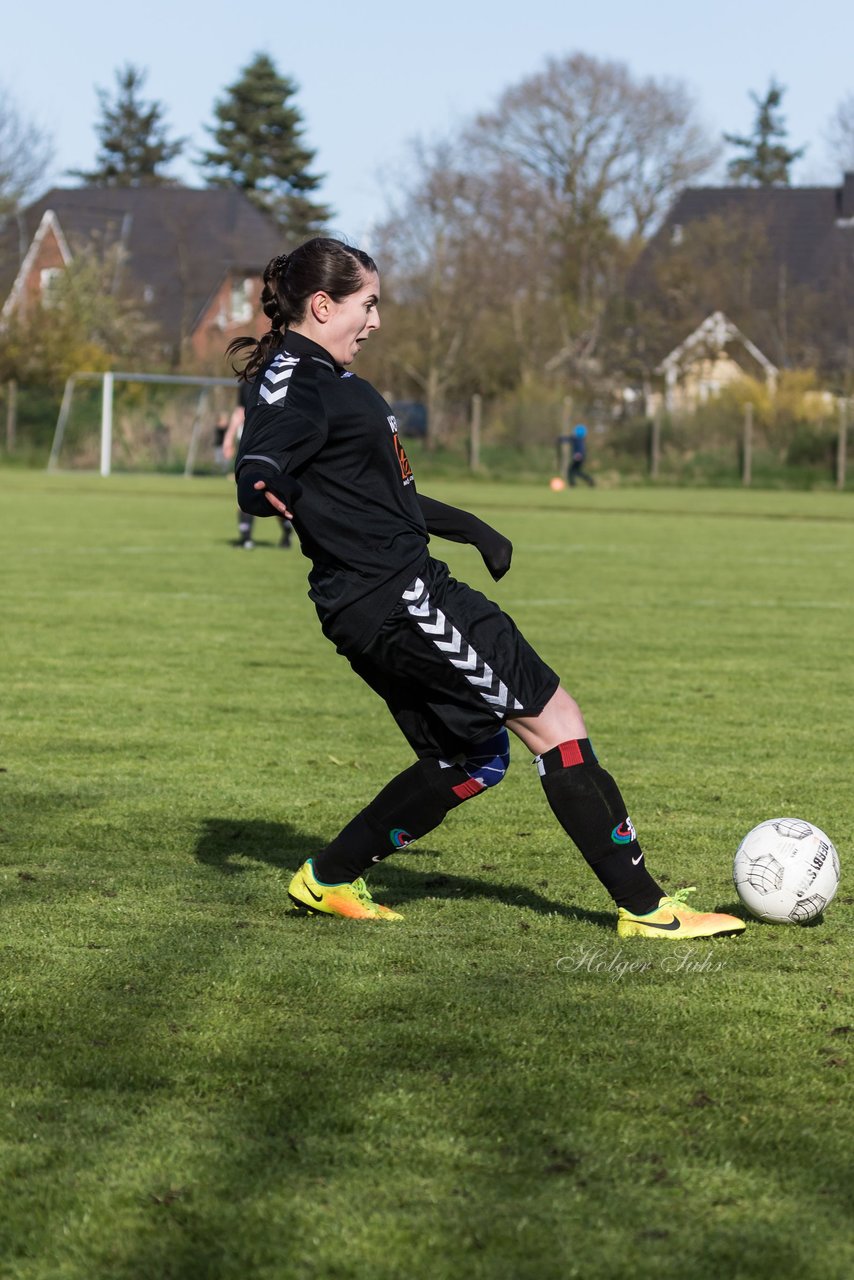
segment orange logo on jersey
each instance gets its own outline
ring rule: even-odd
[[[413,474],[411,466],[399,437],[397,422],[393,415],[389,415],[388,421],[393,434],[393,441],[399,464],[404,485],[410,484],[413,479]]]

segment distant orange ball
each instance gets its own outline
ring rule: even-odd
[[[565,489],[566,485],[565,481],[560,477],[554,477],[550,480],[549,485],[550,489],[555,492],[559,492]]]

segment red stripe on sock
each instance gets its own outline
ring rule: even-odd
[[[583,764],[583,755],[578,740],[571,740],[560,744],[558,748],[560,752],[562,763],[564,767],[571,767]]]
[[[486,789],[484,785],[476,778],[470,778],[464,782],[453,787],[452,790],[455,795],[463,800],[472,797]]]

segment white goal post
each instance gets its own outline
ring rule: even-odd
[[[113,411],[115,383],[147,383],[201,388],[194,414],[183,474],[188,476],[193,473],[201,432],[205,423],[209,389],[216,387],[230,387],[236,390],[236,377],[208,377],[107,371],[103,372],[77,372],[67,379],[64,390],[47,467],[48,472],[59,470],[59,460],[68,423],[70,418],[75,387],[79,381],[101,381],[100,452],[100,475],[106,477],[111,474],[113,462]]]

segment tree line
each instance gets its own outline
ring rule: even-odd
[[[576,53],[548,59],[541,70],[508,87],[491,107],[441,141],[414,143],[388,213],[374,229],[368,246],[382,265],[386,334],[363,358],[370,376],[402,397],[424,400],[438,435],[448,406],[465,401],[471,393],[529,403],[567,389],[591,402],[618,382],[648,380],[654,351],[672,334],[680,336],[714,291],[743,301],[744,281],[761,252],[761,233],[750,227],[706,226],[667,261],[668,279],[642,303],[627,286],[640,254],[677,194],[710,173],[729,146],[728,180],[735,185],[788,186],[791,167],[804,149],[790,146],[781,108],[785,89],[772,79],[764,96],[755,93],[752,131],[717,139],[701,123],[691,94],[681,81],[634,75],[623,63]],[[327,227],[333,212],[318,199],[323,179],[313,171],[314,154],[305,141],[296,83],[265,54],[257,54],[215,102],[208,146],[195,161],[205,184],[237,187],[277,222],[285,248]],[[146,71],[129,64],[117,71],[114,91],[99,90],[96,164],[69,176],[98,187],[172,184],[169,167],[189,144],[170,135],[164,106],[143,98]],[[0,94],[0,214],[11,211],[34,190],[49,161],[49,142],[17,116],[8,97]],[[830,128],[834,155],[842,169],[854,169],[854,93],[840,105]]]
[[[618,388],[648,388],[659,360],[715,309],[725,309],[759,345],[775,340],[773,358],[783,365],[812,364],[821,358],[817,336],[840,312],[815,298],[791,299],[783,351],[777,314],[771,317],[755,286],[768,255],[765,229],[750,222],[711,218],[686,229],[683,241],[649,266],[640,288],[639,263],[644,249],[677,195],[713,170],[726,143],[733,151],[727,174],[730,184],[757,187],[789,186],[791,166],[804,149],[790,147],[782,109],[783,87],[772,80],[765,95],[753,95],[755,118],[750,133],[716,139],[701,125],[688,90],[680,82],[634,77],[623,64],[579,54],[549,60],[540,72],[507,89],[495,105],[441,144],[416,146],[394,210],[375,231],[376,249],[385,271],[384,301],[389,334],[364,355],[379,385],[399,386],[403,375],[411,394],[425,401],[438,436],[451,405],[464,403],[468,389],[504,404],[504,432],[521,416],[528,439],[538,403],[546,407],[565,394],[610,416]],[[839,139],[847,139],[851,154],[838,153],[842,164],[854,169],[854,110],[839,113]],[[854,346],[849,340],[846,376],[851,377]]]
[[[323,179],[311,171],[315,153],[304,143],[302,115],[294,100],[298,89],[294,80],[280,73],[268,55],[258,53],[213,105],[214,124],[206,127],[212,142],[195,163],[206,186],[236,186],[272,217],[291,238],[304,238],[324,228],[331,215],[329,208],[313,198]],[[173,185],[168,166],[187,151],[188,139],[170,136],[164,104],[143,97],[147,71],[130,63],[115,72],[115,90],[97,89],[99,113],[94,125],[97,142],[96,164],[89,170],[69,170],[66,175],[86,185],[112,187]],[[38,194],[53,161],[53,146],[49,136],[22,116],[8,92],[0,87],[0,218],[8,216]]]

